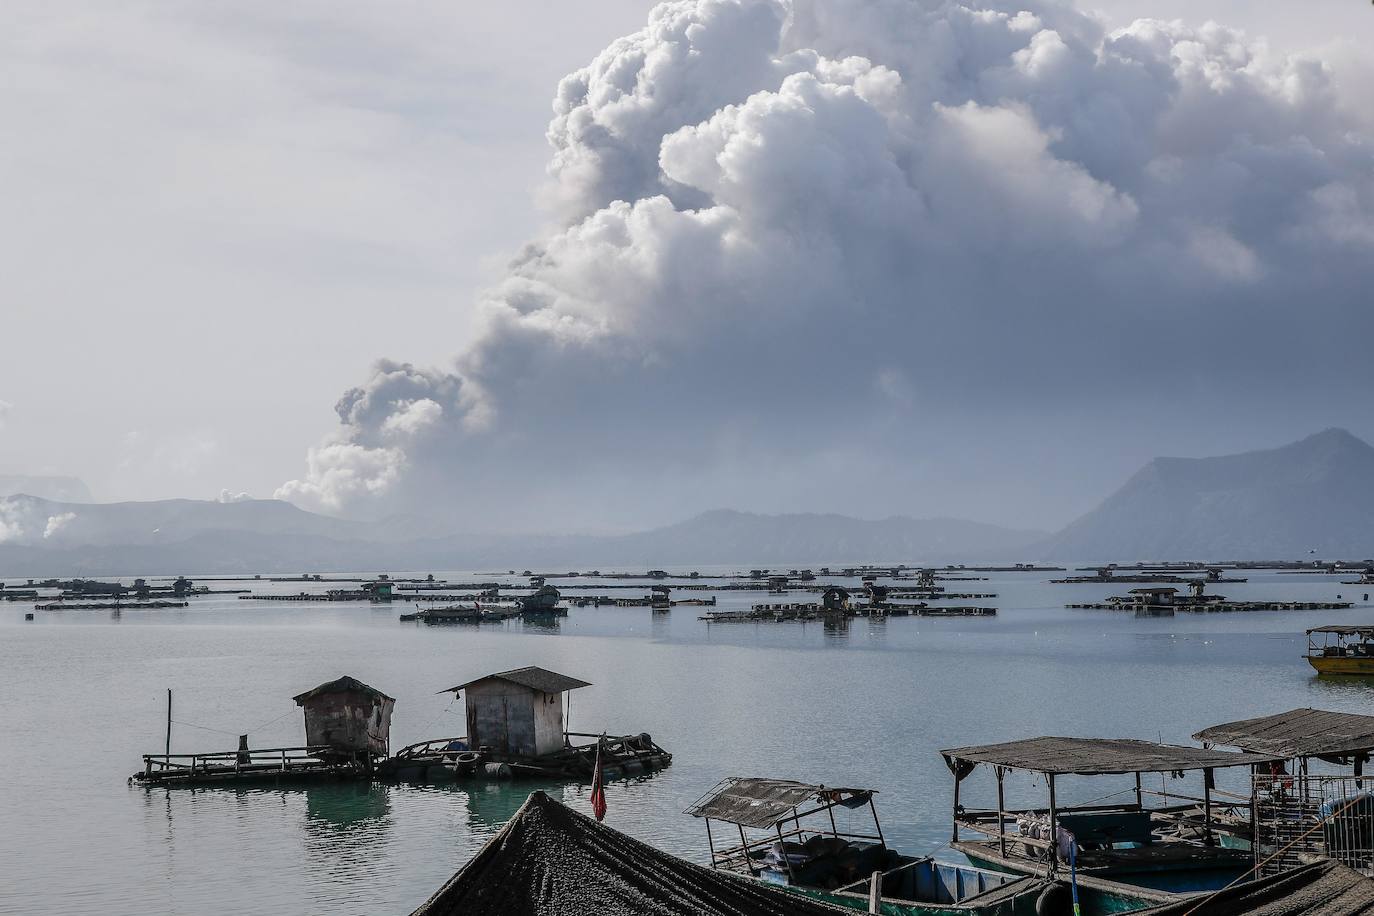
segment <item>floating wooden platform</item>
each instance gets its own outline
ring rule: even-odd
[[[200,754],[176,754],[144,755],[144,770],[130,777],[130,781],[138,784],[183,787],[254,783],[304,783],[322,781],[372,779],[371,763],[357,759],[342,759],[330,754],[329,747],[293,747]]]
[[[152,601],[70,602],[57,602],[39,605],[35,605],[35,610],[51,611],[74,610],[107,610],[184,608],[189,606],[189,602],[181,601],[169,601],[156,600]]]
[[[466,738],[441,738],[406,747],[377,765],[376,779],[406,782],[446,782],[470,779],[548,778],[587,780],[592,778],[599,742],[604,778],[615,779],[647,774],[672,765],[672,755],[656,744],[647,733],[629,736],[605,736],[565,732],[567,746],[557,751],[537,757],[496,753],[485,749],[466,750]],[[592,739],[590,743],[573,745],[573,738]]]

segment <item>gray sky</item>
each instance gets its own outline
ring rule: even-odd
[[[652,111],[568,98],[553,177],[546,134],[558,81],[643,24],[652,3],[354,4],[202,3],[18,2],[0,39],[0,113],[8,127],[0,155],[6,346],[0,364],[0,473],[79,475],[102,500],[281,492],[314,509],[370,514],[417,511],[428,502],[481,511],[524,489],[580,529],[623,527],[712,507],[962,516],[1020,525],[1064,523],[1153,454],[1204,454],[1271,445],[1335,424],[1371,439],[1358,264],[1370,225],[1370,160],[1349,140],[1374,141],[1356,49],[1371,47],[1374,11],[1357,0],[1092,2],[1114,28],[1141,16],[1220,22],[1329,62],[1326,82],[1298,68],[1230,61],[1263,88],[1171,111],[1171,136],[1137,136],[1107,109],[1151,104],[1149,79],[1090,77],[1030,35],[1053,30],[1054,3],[1030,3],[1044,23],[1002,30],[1043,55],[1022,58],[1022,82],[958,87],[938,72],[942,53],[1013,57],[974,38],[933,45],[919,23],[892,29],[884,0],[865,6],[873,20],[818,11],[778,38],[758,16],[719,30],[705,66],[649,59],[656,86]],[[859,53],[901,75],[903,100],[888,99],[878,77],[771,59],[796,45],[834,62]],[[685,220],[644,207],[622,219],[610,202],[661,194],[674,212],[728,212],[738,223]],[[882,219],[893,161],[925,198]],[[668,133],[711,119],[711,126],[665,146],[668,185],[653,164]],[[607,256],[606,237],[641,232],[629,262]],[[782,107],[801,98],[831,121],[790,121]],[[713,118],[763,89],[777,105]],[[1177,167],[1176,200],[1142,187]],[[1280,111],[1284,132],[1234,153]],[[748,161],[749,138],[776,144],[761,167]],[[1179,60],[1199,43],[1176,35],[1164,59]],[[379,357],[415,364],[419,372],[370,368]],[[358,385],[344,429],[333,405]],[[590,132],[582,117],[624,132],[609,140]],[[1020,185],[989,189],[988,176],[1015,174]],[[1078,22],[1057,25],[1071,54]],[[1218,40],[1199,69],[1231,54]],[[803,70],[820,88],[779,82]],[[964,167],[984,154],[986,174]]]

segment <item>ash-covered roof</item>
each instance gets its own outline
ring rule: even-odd
[[[506,826],[411,916],[707,916],[835,916],[852,912],[759,882],[678,859],[570,809],[541,792],[534,792]]]
[[[1134,916],[1243,916],[1369,916],[1374,913],[1374,880],[1336,862],[1324,861],[1298,867],[1274,876],[1234,886],[1210,896],[1191,896],[1176,902],[1136,911]]]
[[[345,692],[360,692],[395,702],[393,698],[374,688],[350,676],[346,675],[322,684],[292,698],[298,705],[302,705],[305,701],[321,695]]]
[[[1222,724],[1205,729],[1192,736],[1197,740],[1210,744],[1287,757],[1342,756],[1370,751],[1374,746],[1374,716],[1303,708],[1277,714]]]
[[[1094,775],[1129,773],[1175,772],[1267,763],[1277,759],[1271,755],[1230,752],[1162,744],[1139,740],[1062,737],[1039,737],[997,744],[949,749],[940,751],[953,771],[956,762],[979,763],[1048,774],[1071,774]]]
[[[794,815],[795,809],[804,804],[841,804],[847,807],[857,807],[868,803],[874,790],[829,787],[779,779],[730,777],[722,781],[686,810],[686,814],[696,817],[708,817],[747,827],[770,828]]]
[[[590,683],[535,666],[529,666],[521,668],[487,675],[440,692],[456,692],[467,688],[474,684],[491,679],[500,679],[546,693],[554,693],[589,686]]]

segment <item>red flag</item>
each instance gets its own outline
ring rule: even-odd
[[[603,781],[603,773],[601,757],[601,743],[599,739],[593,775],[593,783],[591,795],[591,804],[594,815],[599,823],[604,819],[607,809]]]

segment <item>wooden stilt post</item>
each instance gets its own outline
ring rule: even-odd
[[[1137,810],[1143,810],[1143,800],[1142,775],[1138,771],[1135,775],[1135,791]]]
[[[999,766],[995,768],[997,788],[999,854],[1004,858],[1007,856],[1005,825],[1005,802],[1004,783],[1005,769]]]
[[[1204,787],[1204,845],[1209,846],[1213,845],[1212,823],[1211,816],[1211,790],[1214,780],[1214,769],[1203,769]]]
[[[874,871],[871,875],[870,880],[868,910],[868,914],[881,914],[882,892],[882,880],[883,876],[881,871]]]
[[[170,761],[170,747],[172,723],[172,690],[168,687],[167,694],[166,738],[165,747],[165,759],[168,764]]]
[[[1055,775],[1051,773],[1047,774],[1049,798],[1049,824],[1050,862],[1052,867],[1058,864],[1057,829],[1057,809]]]

